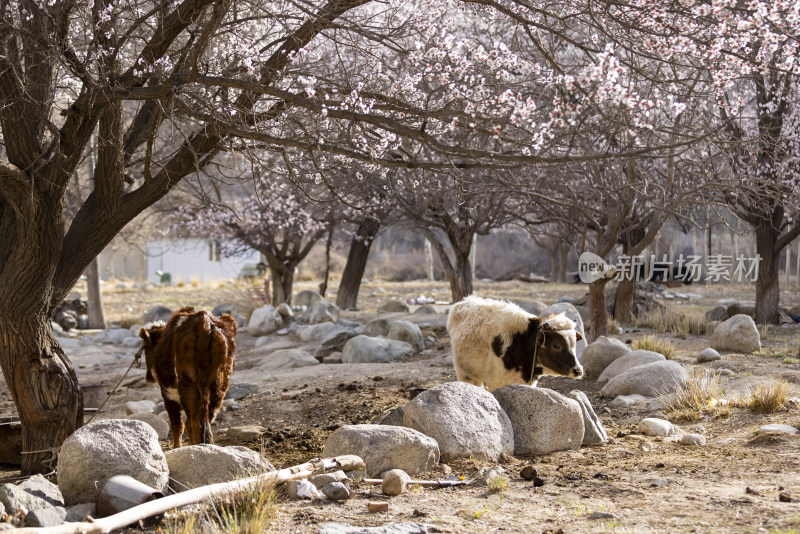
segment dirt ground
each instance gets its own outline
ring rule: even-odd
[[[731,408],[725,417],[699,416],[696,421],[672,420],[685,431],[704,434],[708,444],[695,448],[678,444],[676,437],[656,438],[637,434],[636,425],[644,417],[657,413],[643,407],[611,410],[595,382],[545,376],[539,385],[565,393],[576,388],[586,393],[612,439],[607,445],[529,458],[506,457],[501,463],[509,482],[504,491],[490,492],[484,483],[448,489],[425,489],[418,487],[392,499],[382,495],[378,488],[354,482],[354,497],[343,503],[297,501],[281,496],[271,532],[316,533],[324,522],[369,526],[406,522],[428,523],[432,532],[635,532],[762,532],[779,533],[800,532],[800,435],[758,434],[758,427],[770,423],[800,424],[800,410],[795,403],[775,414],[759,414],[744,408]],[[240,334],[236,379],[260,384],[261,392],[241,400],[239,410],[226,412],[215,425],[217,440],[221,445],[242,444],[262,452],[277,467],[286,467],[320,456],[325,438],[340,425],[371,422],[390,409],[407,403],[413,390],[428,388],[455,379],[443,314],[433,316],[405,315],[437,338],[431,350],[401,362],[385,364],[324,365],[259,373],[259,354],[250,335]],[[734,376],[720,378],[722,386],[730,395],[742,394],[754,385],[778,377],[787,381],[791,395],[800,397],[797,327],[773,327],[762,338],[763,351],[753,355],[726,355],[712,367],[731,369]],[[106,310],[110,320],[128,322],[156,304],[214,306],[235,293],[234,288],[218,287],[175,288],[163,291],[107,290]],[[81,381],[115,383],[127,368],[134,350],[109,347],[77,346],[70,353]],[[449,293],[444,283],[391,283],[376,281],[365,284],[359,303],[362,311],[343,314],[361,322],[377,316],[376,309],[389,298],[409,298],[423,293],[445,303]],[[584,295],[585,285],[478,283],[475,291],[482,296],[553,302],[559,297]],[[687,309],[709,309],[720,298],[753,299],[751,286],[695,286],[677,290],[698,293],[702,298],[672,303]],[[144,383],[144,370],[132,371],[102,417],[121,417],[123,402],[145,398],[159,400],[158,390]],[[665,335],[676,345],[676,359],[691,372],[712,365],[695,363],[695,355],[709,344],[705,337],[678,338]],[[259,440],[249,443],[235,443],[226,437],[226,427],[258,424],[266,429]],[[448,464],[453,474],[470,480],[479,468],[494,465],[474,460],[459,460]],[[521,468],[533,465],[545,484],[539,487],[519,477]],[[0,417],[14,412],[5,386],[0,389]],[[367,514],[367,502],[390,501],[388,514]],[[651,332],[628,325],[619,340],[631,340]],[[782,304],[790,306],[800,302],[798,290],[782,292]],[[444,478],[446,467],[414,477],[420,479]],[[0,478],[19,474],[6,465]],[[594,512],[606,512],[614,516],[592,519]]]

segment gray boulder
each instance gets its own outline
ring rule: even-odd
[[[420,352],[425,349],[422,333],[419,327],[415,324],[408,321],[399,320],[391,321],[389,333],[386,337],[393,340],[403,341],[409,344],[414,348],[415,352]]]
[[[310,290],[304,290],[299,292],[294,299],[294,305],[299,306],[303,306],[309,308],[318,301],[322,300],[322,296],[318,292]]]
[[[448,382],[423,392],[416,396],[405,408],[403,418],[404,426],[415,429],[435,439],[439,445],[442,456],[451,459],[473,457],[489,461],[497,461],[503,453],[512,454],[514,450],[514,431],[510,419],[503,410],[495,397],[484,389],[464,382]]]
[[[355,329],[337,325],[326,331],[320,340],[320,344],[314,354],[314,358],[321,361],[324,357],[336,352],[341,352],[349,339],[356,336]]]
[[[62,524],[65,520],[67,515],[67,511],[64,507],[58,506],[57,507],[49,506],[47,507],[30,511],[25,518],[25,523],[27,527],[54,527]]]
[[[340,313],[339,308],[334,304],[323,299],[314,303],[309,310],[307,314],[309,324],[316,324],[326,322],[336,323],[339,319]]]
[[[736,302],[728,306],[727,310],[727,317],[732,318],[735,316],[740,314],[747,315],[754,319],[755,317],[755,306]]]
[[[604,384],[613,378],[632,368],[654,362],[667,360],[662,354],[646,350],[635,350],[615,360],[605,368],[597,380],[599,384]]]
[[[43,499],[53,506],[64,506],[64,499],[57,485],[44,478],[41,474],[37,474],[22,482],[17,487],[32,495]]]
[[[172,310],[164,306],[159,305],[152,308],[143,314],[143,323],[150,323],[158,321],[168,322],[172,315]]]
[[[375,419],[372,423],[383,425],[403,426],[403,416],[405,408],[403,406],[399,406],[380,416]]]
[[[727,319],[728,315],[727,308],[723,306],[718,305],[706,311],[705,316],[706,321],[721,321]]]
[[[567,396],[579,403],[583,415],[584,427],[583,445],[596,445],[608,442],[608,436],[600,420],[594,411],[592,406],[587,396],[581,390],[574,390],[569,392]]]
[[[531,314],[537,316],[541,316],[545,309],[547,309],[547,305],[540,301],[536,300],[532,301],[514,301],[519,307]]]
[[[250,394],[256,394],[259,390],[258,384],[237,381],[235,380],[231,380],[228,390],[224,398],[227,399],[239,400]]]
[[[752,318],[748,315],[742,314],[738,314],[723,322],[716,327],[711,337],[710,342],[711,347],[718,351],[733,351],[747,354],[761,350],[760,336],[759,332]]]
[[[617,359],[632,352],[630,346],[617,339],[604,336],[599,336],[590,346],[589,344],[581,357],[581,363],[584,369],[584,379],[595,380],[599,377],[605,368]]]
[[[375,476],[385,471],[396,468],[414,474],[431,470],[439,463],[440,450],[435,439],[410,428],[384,425],[358,424],[360,425],[344,425],[333,432],[325,442],[323,449],[323,457],[333,457],[350,453],[363,458],[368,476]]]
[[[559,302],[546,307],[539,316],[546,317],[552,314],[558,315],[563,312],[570,319],[576,322],[576,330],[582,335],[582,340],[578,341],[576,347],[576,354],[579,360],[582,362],[582,355],[587,346],[586,336],[585,332],[583,319],[578,310],[571,304],[567,302]]]
[[[582,410],[578,402],[546,388],[536,388],[521,384],[513,384],[495,390],[493,394],[511,421],[513,429],[514,443],[514,454],[518,456],[529,456],[563,450],[574,450],[579,448],[583,442],[585,429]]]
[[[663,360],[635,367],[611,379],[601,390],[601,397],[612,398],[622,395],[641,395],[649,397],[654,397],[673,392],[688,380],[688,374],[678,362],[667,360]]]
[[[391,320],[382,318],[379,318],[368,321],[364,327],[364,335],[371,337],[386,336],[389,334]]]
[[[709,347],[700,352],[695,360],[699,363],[702,363],[720,360],[721,358],[720,354],[714,349]]]
[[[283,321],[280,315],[272,305],[267,305],[256,309],[252,312],[247,327],[247,332],[252,336],[256,337],[268,335],[274,332],[283,326]]]
[[[378,313],[390,313],[399,312],[408,313],[410,309],[407,304],[401,301],[397,300],[390,300],[378,308]]]
[[[337,326],[331,322],[324,322],[318,324],[302,326],[298,330],[298,334],[301,340],[307,342],[311,342],[320,341],[327,332]]]
[[[136,420],[144,422],[150,426],[156,431],[159,440],[166,440],[170,431],[169,423],[154,413],[138,413],[127,416],[126,419],[131,420]]]
[[[264,370],[287,369],[297,368],[315,365],[319,365],[320,361],[305,351],[300,349],[284,349],[275,351],[261,359],[257,368]]]
[[[429,305],[420,305],[413,313],[416,315],[431,315],[438,314],[436,310],[433,306]]]
[[[342,354],[342,363],[371,363],[378,362],[383,363],[399,359],[410,355],[414,353],[413,347],[405,342],[380,338],[374,338],[363,335],[359,335],[348,340],[343,349]]]
[[[96,507],[95,503],[84,503],[67,507],[67,515],[64,521],[67,522],[79,522],[86,521],[88,517],[96,517]]]
[[[23,507],[30,511],[38,509],[52,508],[54,506],[44,498],[30,493],[19,487],[13,484],[8,483],[0,486],[0,504],[8,512],[13,515],[19,507]]]
[[[130,415],[140,413],[154,413],[155,407],[155,402],[148,400],[142,400],[140,401],[129,401],[125,403],[125,409],[126,415]]]
[[[179,492],[195,487],[227,481],[246,476],[251,476],[276,469],[264,458],[260,454],[245,447],[237,446],[224,447],[208,444],[201,444],[172,449],[166,453],[166,460],[169,467],[170,476],[173,481],[171,485],[172,489]]]
[[[57,469],[58,484],[67,505],[89,502],[94,502],[98,491],[109,478],[116,475],[127,475],[159,491],[163,491],[167,485],[169,473],[166,460],[158,441],[158,435],[152,427],[141,421],[118,419],[94,421],[78,429],[63,442],[58,456]]]

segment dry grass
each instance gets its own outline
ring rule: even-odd
[[[243,490],[229,494],[223,498],[216,501],[214,507],[220,532],[235,534],[260,534],[266,531],[277,513],[276,492],[273,484],[263,482],[248,486]]]
[[[670,360],[674,357],[675,347],[672,342],[664,338],[648,335],[634,340],[633,341],[630,347],[634,350],[646,350],[662,354],[666,359]]]
[[[667,397],[669,402],[665,409],[667,418],[671,420],[681,420],[696,421],[701,419],[706,415],[714,417],[725,417],[729,415],[730,409],[730,403],[725,397],[725,393],[720,384],[719,375],[702,372],[692,374],[682,388]]]
[[[686,312],[667,307],[651,311],[641,318],[637,320],[637,326],[642,326],[652,328],[658,333],[663,334],[668,332],[685,339],[689,334],[699,336],[706,335],[710,330],[709,325],[704,313],[701,311],[688,311]]]
[[[609,318],[607,324],[607,328],[609,333],[613,335],[618,335],[622,329],[620,324],[613,318]]]
[[[771,380],[748,389],[747,393],[741,397],[736,402],[736,406],[749,409],[761,413],[774,413],[783,410],[789,397],[789,384],[783,379],[771,379]]]
[[[509,479],[502,475],[498,475],[488,480],[487,485],[490,492],[495,493],[501,493],[507,489],[508,489]]]

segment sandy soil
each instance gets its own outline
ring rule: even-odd
[[[563,392],[581,388],[588,396],[612,439],[607,445],[531,458],[505,458],[500,464],[506,471],[509,486],[501,492],[490,492],[484,484],[442,490],[415,487],[401,496],[389,498],[367,484],[353,484],[354,497],[343,503],[312,503],[279,497],[280,505],[271,530],[277,532],[317,532],[321,523],[332,522],[369,526],[406,522],[427,523],[433,532],[776,532],[800,531],[800,436],[756,433],[764,423],[800,424],[800,411],[795,405],[777,413],[764,415],[735,407],[724,417],[701,416],[695,421],[672,421],[686,431],[703,433],[709,442],[703,447],[680,446],[674,438],[653,438],[637,434],[636,424],[651,413],[646,408],[611,410],[595,382],[546,377],[539,385]],[[258,424],[266,429],[259,441],[244,444],[262,452],[275,466],[286,467],[320,455],[325,438],[341,424],[370,422],[392,408],[408,403],[411,389],[430,387],[456,378],[446,358],[451,354],[442,316],[407,315],[436,336],[437,342],[431,350],[402,362],[388,364],[322,365],[290,370],[262,372],[253,338],[242,333],[235,379],[260,384],[262,391],[240,401],[240,410],[226,412],[214,426],[219,444],[234,444],[224,436],[226,427]],[[754,355],[724,355],[724,367],[734,371],[733,377],[720,379],[724,389],[732,395],[741,394],[754,385],[777,377],[787,380],[792,395],[800,396],[800,366],[797,362],[798,328],[771,328],[763,340],[764,350]],[[157,303],[175,302],[211,306],[224,300],[199,288],[177,288],[168,292],[108,291],[107,308],[112,318],[135,316]],[[74,345],[69,351],[81,381],[115,383],[130,363],[134,350],[111,346]],[[374,282],[365,285],[360,311],[345,314],[361,321],[377,316],[374,310],[389,298],[427,294],[446,300],[445,284],[394,284]],[[586,291],[582,286],[530,285],[513,282],[500,284],[479,283],[476,289],[481,295],[552,302],[561,295],[580,296]],[[144,383],[144,370],[133,369],[100,417],[122,417],[124,401],[144,399],[160,400],[158,390]],[[724,296],[752,300],[752,287],[692,287],[703,298],[678,304],[687,308],[705,309]],[[676,358],[692,372],[710,364],[695,364],[695,354],[708,346],[706,338],[671,339],[676,347]],[[462,459],[450,464],[452,474],[472,478],[478,469],[492,464]],[[546,483],[539,488],[519,476],[521,468],[533,465]],[[367,514],[367,502],[389,500],[388,514]],[[0,416],[14,412],[5,386],[0,389]],[[618,338],[626,341],[648,333],[631,328]],[[800,300],[796,292],[784,292],[782,300],[790,306]],[[592,512],[608,512],[616,516],[591,520]],[[416,478],[443,478],[442,469]],[[15,475],[13,468],[4,468],[0,476]]]

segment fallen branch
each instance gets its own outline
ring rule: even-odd
[[[410,480],[406,485],[417,485],[425,487],[452,487],[469,485],[473,483],[474,479],[470,480]],[[362,479],[361,482],[371,485],[382,485],[383,481],[382,479]]]
[[[143,519],[166,512],[171,509],[199,502],[221,494],[241,490],[250,485],[267,482],[284,482],[308,477],[316,473],[337,470],[360,470],[365,468],[363,460],[355,455],[346,455],[333,458],[315,460],[288,468],[244,479],[204,486],[145,503],[108,517],[96,519],[92,522],[68,523],[53,527],[35,528],[23,528],[14,530],[15,534],[73,534],[108,533],[135,523]]]

